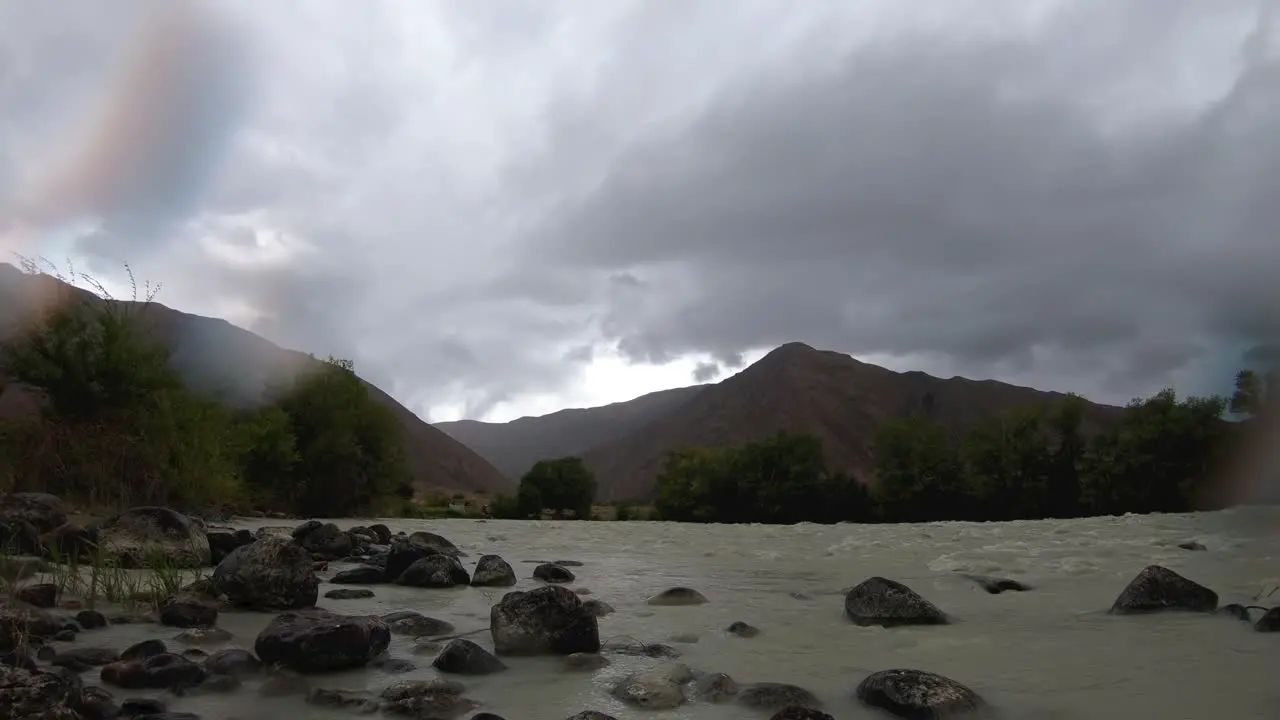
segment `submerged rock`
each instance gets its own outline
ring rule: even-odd
[[[205,660],[204,667],[208,673],[218,675],[232,675],[239,676],[254,675],[260,673],[263,668],[261,661],[251,653],[246,650],[235,648],[230,648],[216,651]]]
[[[587,671],[599,669],[608,666],[611,662],[605,657],[597,653],[578,652],[567,655],[564,659],[564,665],[567,670],[576,671]]]
[[[611,689],[611,696],[631,706],[652,710],[661,710],[672,709],[682,704],[685,700],[683,685],[692,679],[692,673],[688,667],[679,663],[669,663],[626,676],[617,682]]]
[[[835,720],[833,716],[819,710],[807,707],[793,705],[785,707],[773,715],[769,720]]]
[[[272,665],[277,664],[301,672],[318,672],[363,667],[373,658],[385,651],[390,641],[390,633],[386,624],[378,618],[341,615],[317,608],[280,613],[259,635],[255,642],[255,652],[262,662]]]
[[[559,565],[548,563],[544,563],[536,566],[533,572],[533,577],[548,583],[567,583],[576,580],[575,575],[565,567]]]
[[[726,631],[731,634],[743,638],[753,638],[761,634],[759,629],[747,623],[740,621],[735,621],[729,625]]]
[[[192,593],[181,592],[166,601],[159,610],[159,620],[162,625],[181,628],[207,628],[215,625],[218,615],[218,610],[214,603]]]
[[[97,538],[100,551],[123,567],[134,568],[160,566],[183,568],[208,567],[211,563],[210,547],[202,523],[176,511],[163,507],[145,506],[128,509],[104,521],[98,528]]]
[[[600,648],[599,632],[596,617],[584,607],[579,597],[567,589],[559,586],[549,585],[526,592],[510,592],[491,608],[490,629],[496,653],[510,655],[569,654],[577,652],[598,652]]]
[[[514,570],[504,559],[497,555],[489,554],[479,558],[471,579],[471,586],[502,587],[507,587],[515,585],[517,580]]]
[[[328,599],[343,600],[365,599],[375,597],[374,591],[364,588],[341,588],[328,591],[323,596]]]
[[[1010,591],[1024,592],[1031,590],[1031,587],[1015,580],[988,576],[969,574],[963,574],[964,577],[976,583],[986,591],[991,594],[999,594],[1003,592]]]
[[[397,611],[381,616],[382,621],[386,623],[392,633],[399,635],[405,635],[416,638],[426,636],[438,636],[455,632],[455,626],[449,622],[435,618],[429,617],[415,611]]]
[[[477,644],[467,639],[457,638],[449,641],[434,659],[432,665],[442,672],[458,674],[479,675],[496,673],[507,669],[506,665],[495,656]]]
[[[654,606],[681,606],[703,604],[708,602],[707,598],[701,593],[696,590],[685,587],[673,587],[647,599],[646,604]]]
[[[1262,615],[1254,625],[1254,629],[1259,632],[1280,632],[1280,606],[1272,608]]]
[[[845,597],[844,606],[847,617],[859,626],[873,626],[892,627],[910,625],[927,625],[946,624],[949,620],[941,610],[906,586],[895,581],[876,576],[868,579],[848,591]]]
[[[1218,597],[1215,592],[1161,566],[1151,565],[1142,570],[1119,595],[1109,612],[1113,614],[1134,614],[1171,611],[1212,612],[1217,608]]]
[[[591,710],[585,710],[565,719],[568,720],[616,720],[615,717],[599,711]]]
[[[1227,616],[1243,622],[1252,622],[1248,608],[1242,605],[1233,603],[1221,607],[1216,610],[1215,614]]]
[[[902,718],[927,720],[946,718],[957,718],[981,711],[985,708],[985,702],[974,691],[951,679],[929,672],[907,669],[892,669],[874,673],[863,680],[857,687],[855,694],[858,700],[871,707],[882,709]]]
[[[264,537],[251,544],[236,549],[219,564],[213,574],[214,588],[236,606],[257,610],[285,610],[314,606],[317,599],[319,581],[314,572],[310,555],[306,550],[291,541],[275,537]]]
[[[403,571],[396,580],[397,584],[406,586],[428,588],[449,588],[458,585],[467,585],[471,582],[468,573],[454,556],[439,554],[418,559]]]
[[[741,688],[736,698],[740,704],[757,709],[776,710],[789,706],[820,708],[822,703],[809,691],[798,686],[784,683],[772,683],[767,682],[750,684]]]
[[[734,698],[740,691],[739,685],[734,681],[732,677],[724,673],[709,673],[697,677],[692,686],[694,699],[704,702],[719,703]]]
[[[99,675],[104,683],[127,689],[181,689],[193,687],[203,681],[205,673],[202,667],[187,659],[172,653],[161,653],[140,661],[122,660],[103,666]]]
[[[375,584],[383,582],[384,576],[383,568],[365,565],[358,567],[341,571],[335,574],[329,581],[334,584]]]

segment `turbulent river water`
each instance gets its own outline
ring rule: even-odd
[[[601,640],[622,636],[673,645],[691,668],[727,673],[739,682],[791,682],[813,691],[836,719],[888,717],[858,705],[852,691],[867,673],[899,666],[934,671],[970,685],[1010,720],[1240,720],[1280,718],[1280,634],[1261,633],[1228,617],[1177,613],[1119,617],[1105,612],[1130,579],[1148,564],[1161,564],[1218,591],[1221,603],[1247,602],[1280,582],[1280,508],[1254,507],[1215,513],[980,524],[737,526],[632,522],[384,521],[394,531],[432,530],[452,540],[471,557],[497,552],[515,567],[521,590],[542,584],[530,578],[534,560],[581,560],[572,588],[585,588],[618,611],[600,620]],[[631,710],[610,698],[607,689],[614,678],[660,661],[613,655],[613,665],[593,672],[568,672],[556,658],[509,659],[507,672],[463,679],[469,697],[509,720],[560,720],[587,708],[626,718],[766,719],[769,715],[738,706],[691,703],[670,711]],[[422,589],[377,584],[373,600],[320,600],[322,606],[348,614],[380,614],[408,608],[449,621],[461,632],[488,627],[488,609],[507,589]],[[843,590],[875,574],[904,582],[955,618],[949,626],[887,628],[858,628],[843,618]],[[234,694],[168,698],[170,709],[196,712],[208,720],[279,720],[292,717],[351,717],[346,712],[307,706],[300,696],[261,698],[251,682]],[[417,670],[393,677],[375,669],[311,677],[314,687],[378,689],[396,680],[434,677],[430,655],[414,655],[412,639],[393,637],[390,654],[416,662]],[[156,625],[120,625],[82,637],[80,642],[122,648],[143,638],[171,638],[177,631]],[[250,648],[270,615],[223,612],[218,624],[235,636],[229,645]],[[645,598],[677,584],[700,590],[711,602],[699,606],[651,607]],[[962,576],[963,572],[1004,576],[1032,585],[1033,590],[990,595]],[[762,629],[759,636],[745,640],[723,631],[738,619]],[[1177,544],[1194,539],[1205,551],[1180,550]],[[255,529],[279,521],[250,521],[240,526]],[[487,631],[469,637],[492,648]],[[1280,605],[1279,592],[1259,604]],[[696,642],[672,642],[675,636],[695,636]],[[323,578],[346,566],[333,562]],[[338,521],[343,528],[372,521]],[[322,581],[321,594],[337,586]]]

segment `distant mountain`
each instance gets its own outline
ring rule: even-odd
[[[273,381],[290,378],[317,361],[303,353],[279,347],[264,338],[222,320],[180,312],[155,302],[146,310],[149,331],[171,350],[171,362],[193,389],[212,394],[231,407],[250,407],[262,401],[265,388]],[[416,487],[460,491],[502,491],[512,489],[514,484],[482,457],[443,432],[435,429],[380,389],[366,382],[372,396],[395,413],[403,427],[412,472]],[[6,337],[21,325],[26,315],[52,301],[58,292],[74,291],[89,299],[93,295],[67,286],[50,277],[28,275],[11,266],[0,263],[0,338]],[[19,406],[13,398],[0,403],[0,409]]]
[[[877,427],[885,420],[921,412],[958,433],[984,420],[1024,406],[1062,399],[1065,395],[990,380],[940,379],[921,372],[900,373],[862,362],[838,352],[820,351],[798,342],[779,347],[756,363],[719,383],[671,390],[604,407],[567,411],[500,424],[464,422],[439,424],[513,477],[537,459],[579,453],[597,476],[601,501],[648,499],[666,453],[685,446],[725,446],[762,439],[780,431],[802,431],[821,436],[830,465],[869,482],[872,472],[872,443]],[[1090,404],[1085,417],[1087,432],[1117,419],[1120,408]]]
[[[655,392],[627,401],[592,408],[563,410],[542,416],[524,417],[506,423],[495,423],[467,420],[435,423],[436,427],[477,452],[510,479],[518,480],[537,460],[583,454],[597,446],[622,438],[683,405],[708,386],[699,385]]]

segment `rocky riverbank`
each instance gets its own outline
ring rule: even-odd
[[[600,623],[614,608],[573,583],[591,578],[592,568],[569,560],[534,563],[535,588],[508,592],[519,581],[511,562],[491,553],[472,559],[447,538],[431,532],[394,533],[381,523],[345,528],[311,519],[294,527],[235,528],[210,526],[165,508],[135,508],[92,525],[69,527],[59,499],[42,494],[0,496],[0,534],[14,551],[4,566],[9,591],[0,603],[0,707],[13,707],[20,719],[138,717],[183,720],[196,716],[166,708],[188,697],[254,693],[267,697],[293,697],[320,710],[413,717],[499,719],[485,710],[485,697],[468,690],[468,679],[522,671],[521,664],[537,657],[560,657],[564,672],[596,672],[623,658],[643,658],[646,664],[607,683],[606,697],[626,707],[667,710],[689,703],[732,704],[748,715],[783,720],[831,718],[810,689],[782,682],[740,683],[715,668],[685,665],[675,644],[601,641]],[[183,568],[203,575],[141,611],[115,607],[90,608],[41,574],[49,561],[90,555],[118,566]],[[864,675],[850,691],[862,703],[902,717],[982,717],[992,706],[976,692],[958,681],[919,669],[887,668]],[[1168,569],[1154,565],[1142,570],[1117,596],[1110,612],[1117,615],[1171,611],[1218,613],[1249,622],[1260,632],[1280,630],[1280,609],[1231,604],[1219,608],[1218,594]],[[451,622],[408,609],[377,615],[352,615],[317,606],[377,594],[381,585],[429,594],[460,586],[495,589],[486,630],[459,633]],[[887,628],[950,624],[949,613],[900,582],[872,576],[844,592],[844,615],[852,625]],[[118,623],[148,623],[171,631],[169,639],[147,639],[127,647],[107,648],[93,638]],[[646,607],[705,605],[710,600],[696,588],[676,586],[651,596]],[[248,615],[262,618],[251,647],[229,647],[225,621]],[[971,579],[990,593],[1032,591],[1029,585],[976,575]],[[345,670],[373,673],[363,689],[331,685],[327,679]],[[723,628],[744,642],[770,630],[740,620]],[[425,663],[436,671],[431,679],[395,680]],[[393,641],[411,643],[410,658],[388,653]],[[574,718],[604,720],[610,716],[586,709]],[[320,594],[321,580],[337,587]]]

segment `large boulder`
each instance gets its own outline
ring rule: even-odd
[[[480,557],[472,574],[471,586],[502,587],[509,587],[515,585],[517,581],[513,568],[500,556],[491,554]]]
[[[392,541],[387,554],[384,569],[384,579],[389,582],[395,582],[406,569],[420,559],[431,556],[440,554],[437,550],[413,544],[406,540],[398,538]]]
[[[407,537],[410,544],[455,557],[465,557],[466,555],[449,540],[437,534],[424,531],[417,531]]]
[[[1218,604],[1218,594],[1162,566],[1152,565],[1143,569],[1122,591],[1109,611],[1113,614],[1138,614],[1169,611],[1214,612]]]
[[[395,581],[399,585],[428,588],[445,588],[469,584],[471,578],[455,556],[436,554],[419,559],[403,571]]]
[[[909,669],[892,669],[874,673],[863,680],[857,687],[855,693],[857,699],[868,706],[881,709],[901,718],[958,718],[985,711],[986,705],[979,695],[967,687],[953,680],[933,673]]]
[[[313,560],[305,549],[289,540],[277,537],[264,537],[251,544],[236,548],[218,565],[213,574],[213,584],[216,591],[226,596],[231,603],[240,607],[258,610],[286,610],[314,606],[318,596],[319,581],[313,569]]]
[[[341,615],[317,608],[280,613],[258,636],[255,643],[255,652],[262,662],[271,665],[278,664],[299,672],[322,672],[363,667],[373,658],[385,651],[390,641],[390,632],[386,624],[378,618]]]
[[[239,547],[250,544],[255,541],[254,535],[246,529],[235,530],[222,529],[218,530],[211,530],[206,533],[206,538],[210,547],[211,563],[216,565],[229,554]]]
[[[105,520],[98,528],[98,545],[105,558],[127,568],[162,566],[177,568],[196,568],[209,566],[211,562],[210,548],[202,523],[169,508],[147,506],[132,508]]]
[[[77,711],[80,699],[79,683],[71,676],[64,675],[59,672],[39,672],[0,664],[0,706],[3,710],[3,717],[10,720],[81,720],[85,717]]]
[[[0,524],[12,522],[27,522],[40,533],[48,532],[66,523],[67,516],[64,504],[58,497],[47,493],[27,492],[0,494]]]
[[[568,589],[553,584],[525,592],[510,592],[491,608],[490,629],[496,652],[500,655],[538,655],[551,654],[566,655],[578,652],[598,652],[600,648],[599,631],[596,617],[585,607],[579,597]]]
[[[295,530],[295,539],[317,559],[334,560],[343,558],[350,554],[353,548],[353,543],[350,535],[340,529],[334,523],[319,523],[310,527],[308,531],[298,536],[298,532],[309,525],[309,523]]]
[[[844,606],[846,615],[857,625],[891,627],[910,625],[927,625],[944,624],[948,622],[946,615],[937,607],[903,584],[881,577],[872,577],[849,590],[845,597]]]

